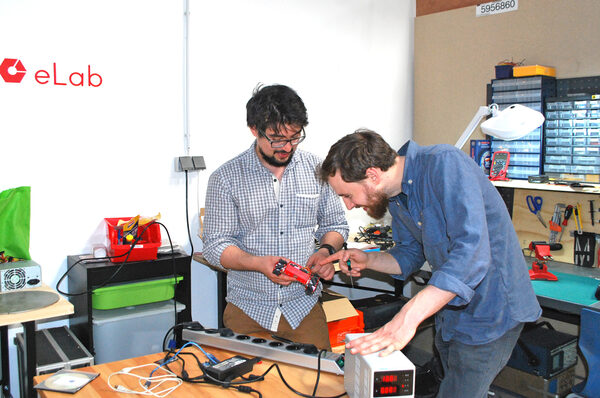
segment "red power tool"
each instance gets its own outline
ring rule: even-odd
[[[537,260],[532,263],[532,267],[529,271],[530,279],[533,280],[539,280],[537,279],[552,281],[557,281],[558,279],[555,275],[549,272],[546,263],[547,260],[552,260],[552,257],[550,253],[551,245],[544,242],[530,242],[529,249],[535,252],[535,255]],[[562,245],[559,246],[562,248]]]
[[[305,291],[307,295],[313,294],[317,287],[319,282],[319,276],[312,273],[309,269],[291,261],[287,262],[281,258],[275,265],[273,270],[273,274],[277,275],[281,275],[283,273],[289,276],[293,277],[298,281],[306,286],[306,290]]]

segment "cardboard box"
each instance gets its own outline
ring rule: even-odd
[[[353,333],[364,332],[364,324],[362,320],[362,314],[358,312],[344,295],[325,289],[322,293],[322,303],[328,325],[330,337],[330,343],[332,347],[332,351],[338,353],[344,352],[344,338],[347,333]]]
[[[322,304],[326,317],[327,322],[331,322],[359,315],[347,297],[339,293],[326,289],[322,290]]]

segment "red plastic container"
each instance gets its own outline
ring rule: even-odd
[[[161,245],[160,225],[153,223],[144,230],[147,225],[138,226],[138,233],[144,231],[142,236],[129,255],[124,255],[130,249],[131,245],[127,244],[123,244],[119,240],[119,234],[116,227],[120,220],[127,221],[133,217],[122,217],[120,218],[104,218],[107,225],[109,245],[109,254],[111,257],[123,255],[124,256],[109,259],[113,262],[124,262],[127,257],[127,262],[134,261],[153,260],[157,258],[157,253],[158,249]]]
[[[356,310],[358,315],[351,317],[330,322],[328,322],[328,328],[330,343],[332,347],[340,346],[345,344],[344,341],[346,334],[351,333],[364,333],[364,321],[363,314],[360,310]]]

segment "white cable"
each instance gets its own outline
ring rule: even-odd
[[[133,370],[145,367],[151,367],[155,370],[157,365],[153,363],[126,368],[112,374],[108,376],[107,382],[108,386],[114,391],[129,394],[134,394],[152,396],[160,398],[167,396],[184,382],[170,371],[166,369],[162,368],[159,370],[165,373],[157,376],[147,377],[132,373]],[[138,385],[140,386],[140,390],[134,390],[124,386],[111,383],[111,377],[116,376],[117,375],[128,376],[138,380]],[[171,383],[167,387],[159,388],[166,383]],[[145,385],[149,382],[149,386]]]

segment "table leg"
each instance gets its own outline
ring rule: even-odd
[[[25,386],[22,386],[24,392],[23,396],[30,398],[36,398],[36,393],[33,387],[33,378],[36,374],[36,350],[35,327],[35,321],[31,321],[23,323],[25,352],[26,374],[24,381]]]
[[[1,381],[2,393],[2,397],[11,397],[10,388],[10,372],[9,363],[8,340],[8,326],[2,326],[0,330],[0,348],[2,355],[2,377]]]

